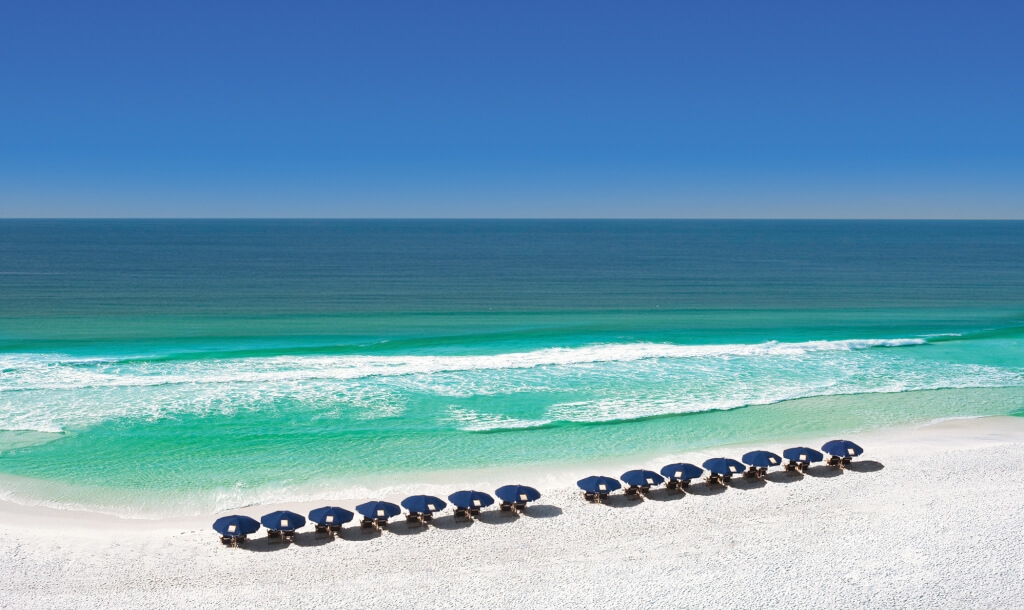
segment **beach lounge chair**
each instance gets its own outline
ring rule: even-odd
[[[597,494],[595,493],[587,492],[583,492],[583,496],[586,501],[595,502],[597,499]]]
[[[624,490],[625,495],[633,499],[639,499],[640,489],[638,486],[627,486]]]
[[[240,544],[245,542],[246,538],[245,536],[221,536],[221,541],[223,545],[235,547]]]
[[[680,480],[674,479],[668,479],[666,482],[666,489],[673,490],[681,492],[687,488],[692,480],[688,479],[684,479]]]
[[[470,508],[465,508],[455,507],[452,515],[456,518],[462,518],[469,519],[471,518],[470,513]]]
[[[314,533],[318,534],[329,533],[331,532],[331,527],[327,524],[314,523]]]
[[[507,516],[515,516],[516,510],[514,503],[502,501],[499,505],[499,512]]]
[[[421,521],[425,524],[433,521],[433,513],[427,512],[428,513],[423,513],[420,515]]]
[[[846,457],[842,457],[841,461],[840,466],[844,468],[849,465],[852,461],[852,457],[850,456],[844,456]]]
[[[276,539],[282,537],[282,532],[279,530],[268,529],[267,534],[268,538],[272,538]]]
[[[842,456],[830,456],[827,460],[826,464],[831,467],[835,468],[836,467],[842,467]]]
[[[728,479],[716,473],[709,473],[709,474],[706,480],[707,485],[712,485],[717,483],[724,485]]]
[[[406,516],[406,520],[407,524],[422,525],[424,524],[423,514],[416,512],[409,512]]]
[[[757,467],[751,466],[743,472],[743,478],[757,478],[759,471]]]
[[[360,522],[361,529],[368,529],[375,528],[375,520],[368,517],[364,517]]]

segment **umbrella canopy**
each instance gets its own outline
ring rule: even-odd
[[[389,518],[397,516],[402,513],[398,505],[392,503],[381,501],[372,501],[357,506],[355,510],[365,517],[371,519]]]
[[[218,518],[213,525],[213,529],[221,535],[233,537],[237,536],[248,535],[256,532],[260,527],[260,523],[254,519],[246,516],[234,515]]]
[[[289,511],[278,511],[263,516],[260,520],[264,527],[271,530],[288,531],[292,531],[302,527],[306,524],[306,519],[302,516],[296,513]]]
[[[531,487],[519,485],[506,485],[495,490],[495,495],[504,502],[514,503],[521,502],[535,501],[539,499],[541,495],[538,490]]]
[[[666,477],[673,480],[687,480],[700,478],[704,470],[690,463],[674,463],[666,466],[661,469],[661,474]]]
[[[310,511],[309,516],[309,520],[320,525],[333,526],[339,526],[344,523],[352,521],[355,515],[352,512],[342,508],[327,506]]]
[[[747,453],[742,456],[743,463],[753,467],[764,468],[780,465],[783,460],[778,455],[767,451],[753,451]]]
[[[784,458],[797,462],[816,462],[821,461],[825,458],[822,453],[816,450],[806,447],[795,447],[784,450],[783,454]]]
[[[449,500],[457,507],[461,509],[486,507],[491,505],[495,502],[492,497],[486,493],[472,490],[462,490],[449,495]]]
[[[703,467],[713,473],[724,476],[730,476],[741,472],[746,469],[743,464],[735,460],[727,458],[713,458],[703,462]]]
[[[647,470],[632,470],[626,472],[621,475],[621,480],[629,485],[641,487],[663,484],[665,479],[660,474]]]
[[[822,450],[827,453],[834,456],[851,457],[863,454],[863,449],[854,443],[846,440],[833,440],[826,443],[822,446]]]
[[[420,513],[432,513],[442,510],[447,507],[447,503],[437,497],[425,495],[415,495],[407,498],[401,502],[402,506],[411,512]]]
[[[588,493],[608,493],[620,489],[621,485],[617,480],[609,477],[599,476],[591,476],[580,480],[576,483],[582,490]]]

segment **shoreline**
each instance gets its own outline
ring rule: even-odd
[[[27,508],[0,517],[0,559],[8,573],[0,582],[0,606],[24,610],[58,608],[386,607],[453,608],[526,607],[592,608],[597,607],[788,608],[825,606],[840,598],[849,607],[1024,607],[1024,548],[1020,544],[1024,499],[1016,484],[1024,457],[1024,417],[991,417],[953,420],[849,436],[864,446],[865,454],[845,471],[815,465],[803,476],[774,471],[763,481],[736,479],[727,487],[694,483],[684,495],[656,489],[645,500],[631,500],[616,492],[606,504],[591,504],[566,480],[542,489],[543,497],[516,518],[487,509],[477,521],[456,521],[447,509],[428,527],[411,527],[399,518],[385,533],[363,532],[349,524],[338,539],[316,535],[308,525],[290,543],[271,542],[261,531],[239,548],[224,547],[210,527],[213,515],[187,520],[143,521]],[[237,512],[259,516],[275,505]]]
[[[738,459],[741,453],[756,449],[767,449],[780,454],[785,447],[804,445],[817,448],[829,438],[813,439],[797,436],[779,438],[770,443],[725,445],[707,450],[650,456],[618,457],[586,465],[570,464],[553,467],[549,464],[457,471],[437,471],[424,474],[425,482],[416,486],[416,492],[397,491],[340,500],[315,500],[269,503],[195,515],[163,517],[125,517],[97,511],[58,508],[0,500],[0,521],[5,529],[44,533],[58,526],[60,531],[89,536],[105,536],[115,531],[148,536],[166,536],[208,530],[213,537],[211,525],[216,518],[230,514],[242,514],[256,518],[273,511],[286,509],[306,515],[311,509],[330,504],[353,510],[355,505],[368,500],[382,499],[396,503],[412,493],[425,493],[447,498],[448,494],[461,489],[474,488],[491,493],[498,486],[510,483],[520,483],[537,487],[544,496],[554,492],[576,491],[575,480],[593,474],[603,474],[616,478],[625,470],[636,468],[659,470],[664,464],[676,461],[692,462],[698,465],[705,459],[722,455]],[[865,448],[864,460],[903,454],[914,449],[918,456],[955,449],[974,449],[1004,444],[1024,444],[1024,418],[1012,416],[979,416],[942,419],[924,424],[877,429],[861,433],[849,433],[847,437]],[[266,535],[262,529],[254,537]]]

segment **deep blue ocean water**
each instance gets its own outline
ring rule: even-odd
[[[610,457],[664,453],[799,434],[829,434],[952,417],[1014,413],[1024,408],[1024,222],[702,221],[18,221],[0,220],[0,498],[142,515],[199,512],[270,500],[327,497],[414,480],[418,472],[579,462]]]

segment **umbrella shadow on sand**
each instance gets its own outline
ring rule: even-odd
[[[303,533],[297,533],[294,542],[295,546],[304,547],[314,547],[321,546],[333,542],[338,536],[320,533],[320,534],[313,532],[305,532]]]
[[[664,502],[678,500],[686,497],[687,493],[680,491],[670,490],[666,488],[658,488],[650,491],[647,495],[646,499],[659,502]]]
[[[860,473],[871,472],[876,472],[881,470],[885,467],[882,463],[871,460],[866,460],[864,461],[854,461],[846,466],[846,470]]]
[[[398,536],[414,535],[423,533],[430,529],[430,525],[412,524],[406,521],[400,521],[389,525],[388,531]]]
[[[304,536],[307,534],[296,534],[296,542],[278,540],[265,537],[249,540],[237,548],[252,552],[271,552],[283,550],[293,546],[306,546],[298,544],[298,540],[300,536]]]
[[[712,485],[704,484],[691,485],[686,489],[689,494],[701,496],[708,496],[717,495],[725,492],[727,488],[725,486],[717,484]]]
[[[766,481],[759,478],[752,478],[738,477],[733,479],[729,482],[729,486],[735,489],[744,490],[755,489],[759,489],[766,486]]]
[[[563,510],[557,506],[551,505],[529,505],[522,511],[521,516],[531,518],[539,518],[543,519],[556,517],[563,514]]]
[[[604,505],[616,508],[621,508],[640,506],[643,502],[641,498],[637,496],[627,496],[624,494],[612,494],[603,503]]]
[[[801,481],[805,476],[801,473],[797,472],[776,471],[766,473],[765,480],[774,483],[792,483]]]
[[[831,478],[842,475],[842,469],[836,467],[832,467],[824,465],[810,466],[806,472],[806,476],[818,478]]]
[[[364,541],[379,538],[383,532],[374,528],[363,528],[357,525],[356,527],[345,529],[343,539],[351,541]]]
[[[467,528],[472,526],[474,522],[472,519],[465,519],[463,518],[457,519],[452,515],[435,518],[430,524],[438,529],[447,530],[458,530]]]

